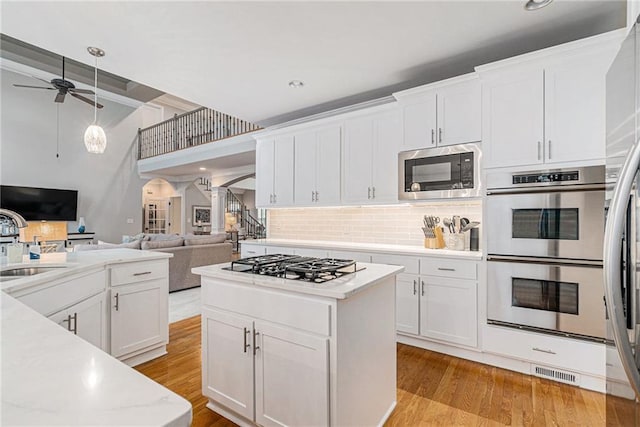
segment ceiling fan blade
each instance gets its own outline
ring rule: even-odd
[[[42,89],[51,90],[55,90],[54,88],[48,87],[33,86],[27,85],[14,84],[13,86],[17,87],[28,88]]]
[[[76,98],[93,106],[94,105],[94,101],[82,96],[75,93],[71,93],[71,97],[72,96]],[[103,108],[103,105],[99,104],[100,103],[95,103],[96,107],[99,109]]]
[[[60,92],[56,95],[54,102],[59,103],[63,103],[65,98],[66,93]]]
[[[80,89],[75,88],[67,90],[70,92],[73,93],[89,94],[93,95],[95,93],[91,90],[81,89]]]

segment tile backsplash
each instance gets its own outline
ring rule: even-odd
[[[420,204],[388,206],[274,209],[268,210],[267,233],[268,238],[307,240],[314,240],[423,246],[424,242],[424,235],[421,229],[423,215],[433,215],[442,218],[457,215],[482,223],[482,205],[480,200],[475,201],[443,202],[435,202]]]

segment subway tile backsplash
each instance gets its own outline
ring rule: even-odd
[[[316,208],[272,209],[268,211],[267,232],[268,238],[307,240],[315,240],[424,246],[424,235],[421,229],[423,215],[433,215],[442,218],[457,215],[482,223],[482,208],[481,201],[437,202],[410,205]]]

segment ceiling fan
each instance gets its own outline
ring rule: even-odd
[[[42,81],[51,85],[52,87],[35,86],[14,84],[15,87],[29,88],[51,90],[57,90],[58,92],[54,100],[57,103],[63,103],[67,94],[93,106],[95,101],[78,94],[94,94],[93,90],[80,89],[76,88],[74,84],[64,78],[65,72],[65,59],[63,56],[62,61],[62,78],[53,78],[50,82],[36,77],[32,77]],[[95,106],[100,109],[104,106],[96,102]]]

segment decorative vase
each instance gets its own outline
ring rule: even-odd
[[[80,233],[84,233],[85,231],[85,222],[84,217],[80,217],[78,224],[78,232]]]

